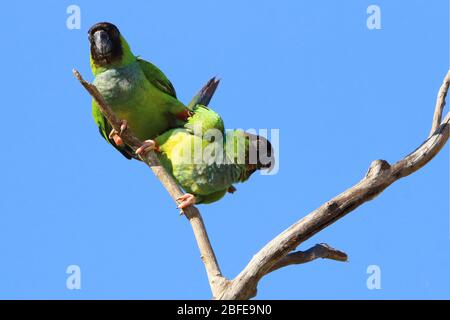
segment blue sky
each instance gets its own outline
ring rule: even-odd
[[[209,299],[211,294],[188,220],[179,216],[175,206],[148,168],[138,161],[128,161],[102,140],[91,117],[90,98],[70,73],[74,66],[89,80],[87,29],[99,20],[116,23],[136,53],[158,65],[172,81],[184,103],[214,74],[223,79],[211,106],[223,116],[227,128],[276,128],[280,130],[279,173],[272,176],[257,175],[238,187],[238,191],[214,204],[200,206],[224,274],[231,279],[267,241],[330,198],[356,183],[365,173],[371,161],[380,158],[394,162],[416,148],[428,135],[436,94],[449,65],[449,1],[220,1],[126,1],[121,4],[109,1],[4,2],[0,22],[3,47],[1,51],[3,100],[2,108],[3,150],[0,162],[2,181],[0,188],[0,298],[121,299]],[[375,200],[363,206],[303,244],[301,250],[323,241],[350,254],[348,263],[323,260],[283,269],[264,278],[259,285],[259,299],[339,299],[450,298],[449,149],[447,145],[431,163],[415,174],[394,184]],[[66,29],[66,7],[73,3],[81,7],[81,30]],[[81,269],[81,290],[66,289],[66,267],[77,264]],[[373,3],[381,7],[381,30],[368,30],[366,8]],[[368,290],[366,268],[372,264],[381,268],[381,290]]]

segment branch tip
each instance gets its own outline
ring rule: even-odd
[[[450,83],[450,71],[449,69],[446,75],[438,92],[437,98],[436,100],[435,109],[433,117],[431,129],[429,135],[429,137],[433,135],[438,128],[439,128],[441,124],[443,111],[446,104],[446,97],[449,89]]]
[[[303,264],[310,262],[319,258],[333,260],[341,262],[348,262],[348,255],[344,252],[336,249],[332,247],[325,243],[319,243],[309,249],[305,251],[298,251],[290,253],[276,263],[271,267],[267,273],[269,273],[281,268],[291,265]]]

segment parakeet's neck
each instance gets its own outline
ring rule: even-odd
[[[137,60],[136,59],[136,58],[132,52],[126,40],[121,36],[120,37],[122,49],[122,54],[120,59],[110,64],[102,66],[97,65],[93,59],[91,55],[90,58],[90,64],[93,75],[95,76],[107,70],[114,68],[123,67],[132,63]]]

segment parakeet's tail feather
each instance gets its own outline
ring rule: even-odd
[[[209,80],[205,87],[200,91],[200,98],[197,104],[208,106],[221,80],[214,77],[213,78]]]
[[[215,77],[212,77],[207,83],[197,94],[191,101],[188,105],[188,110],[193,110],[195,106],[199,104],[201,105],[208,106],[220,82],[220,80]]]

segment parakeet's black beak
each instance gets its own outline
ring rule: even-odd
[[[111,53],[113,49],[113,45],[111,40],[107,32],[103,30],[97,30],[93,35],[93,40],[95,48],[96,51],[99,56],[106,56]]]
[[[91,56],[96,65],[105,66],[113,62],[121,59],[122,55],[122,47],[119,29],[114,25],[108,22],[101,22],[92,26],[88,32],[88,37],[90,42],[90,46]]]

